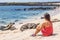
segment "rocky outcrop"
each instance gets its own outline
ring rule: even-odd
[[[38,7],[40,8],[28,8],[28,10],[46,10],[55,9],[57,7],[44,7],[46,8],[42,7]]]
[[[16,29],[13,25],[16,23],[10,23],[6,26],[0,26],[0,30],[4,31],[7,30],[15,30]]]
[[[22,25],[20,29],[22,31],[26,30],[27,29],[34,29],[38,26],[36,25],[39,25],[39,23],[35,24],[36,23],[28,23],[23,25]]]
[[[46,8],[42,7],[37,7],[39,8],[30,8],[18,9],[14,9],[17,11],[21,11],[21,10],[25,11],[28,10],[26,11],[33,10],[49,10],[56,9],[56,7],[44,7]]]
[[[20,11],[22,9],[15,9],[16,11]]]

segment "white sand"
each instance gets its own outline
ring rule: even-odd
[[[40,23],[44,20],[38,19],[34,19],[36,20],[28,20],[23,23],[23,24],[19,24],[19,22],[14,25],[17,29],[13,31],[9,30],[5,31],[1,31],[0,29],[0,40],[60,40],[60,29],[59,31],[60,27],[60,22],[53,23],[54,33],[54,35],[47,37],[45,37],[41,36],[41,33],[38,33],[37,36],[33,37],[30,35],[34,33],[35,29],[32,29],[26,30],[22,32],[20,31],[20,27],[24,24],[27,23],[36,23],[40,22]],[[52,14],[54,15],[50,18],[55,19],[60,19],[60,8],[58,8],[56,9],[52,11],[52,10],[48,12],[51,14]],[[39,37],[39,35],[40,35],[40,36]]]

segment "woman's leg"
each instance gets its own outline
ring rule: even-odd
[[[35,35],[40,32],[40,26],[37,26],[35,33]]]

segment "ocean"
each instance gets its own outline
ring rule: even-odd
[[[15,22],[24,20],[29,19],[33,19],[38,16],[40,17],[41,15],[50,10],[24,10],[24,8],[29,9],[27,8],[32,8],[45,7],[55,7],[53,6],[0,6],[0,23],[2,24],[6,24],[10,22]],[[17,9],[19,10],[16,10]],[[21,9],[21,10],[20,11],[20,9]]]

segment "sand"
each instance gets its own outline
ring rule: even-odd
[[[24,24],[27,23],[39,23],[40,21],[40,23],[44,20],[37,18],[39,19],[32,20],[28,20],[23,22],[23,24],[20,23],[21,22],[17,22],[14,26],[18,29],[11,31],[12,30],[2,31],[0,29],[0,40],[60,40],[60,29],[59,31],[60,27],[60,22],[57,22],[53,23],[54,33],[52,36],[44,37],[42,36],[41,32],[36,35],[38,36],[32,37],[31,34],[33,34],[35,31],[35,29],[29,29],[22,32],[20,31],[20,27]],[[57,8],[57,9],[49,11],[48,13],[52,14],[51,15],[52,20],[55,19],[59,19],[60,21],[60,8]],[[52,17],[52,15],[53,15],[53,16]]]

